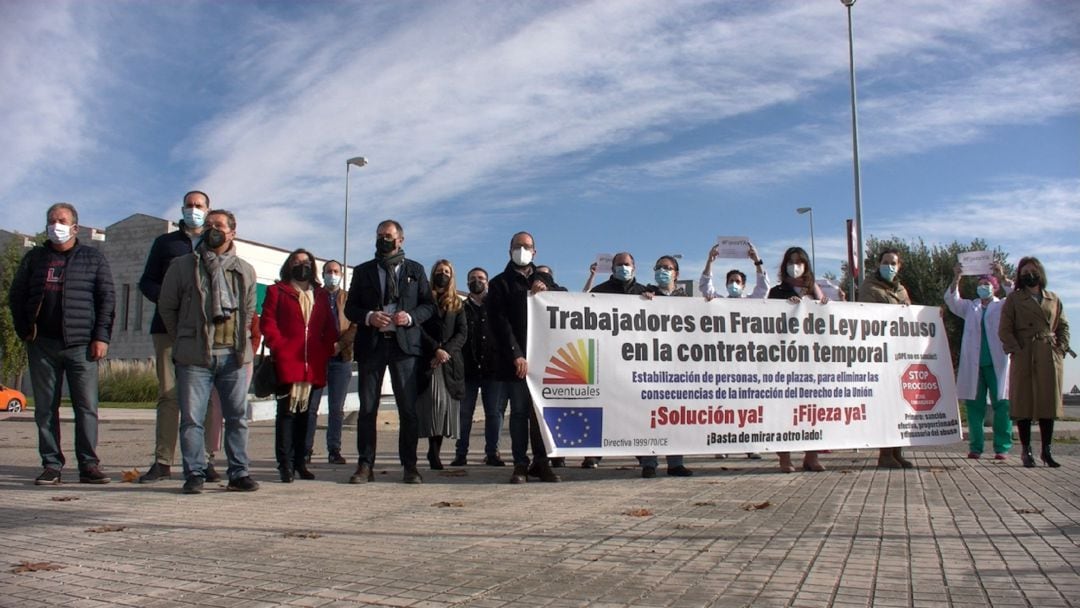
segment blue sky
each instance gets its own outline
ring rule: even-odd
[[[305,247],[324,257],[340,257],[346,158],[365,155],[371,165],[351,172],[350,261],[368,259],[377,220],[391,216],[405,224],[407,253],[426,264],[446,256],[462,270],[475,265],[501,270],[511,233],[523,229],[534,232],[539,261],[553,266],[560,283],[579,289],[595,253],[631,250],[646,269],[659,254],[683,253],[683,278],[697,275],[717,235],[750,236],[774,272],[787,245],[809,246],[808,221],[793,209],[814,206],[818,273],[838,270],[845,251],[844,221],[853,215],[846,11],[838,0],[731,2],[657,1],[321,2],[39,2],[0,0],[1,95],[0,200],[3,228],[38,232],[46,205],[62,199],[77,204],[84,224],[104,227],[135,212],[178,218],[181,193],[197,187],[210,193],[214,205],[237,212],[240,236],[286,248]],[[970,2],[860,0],[854,9],[865,233],[943,243],[980,237],[1009,251],[1012,262],[1027,254],[1039,255],[1077,328],[1080,320],[1080,3],[1009,0]],[[1080,384],[1080,365],[1070,361],[1067,384]]]

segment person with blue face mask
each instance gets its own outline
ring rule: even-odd
[[[857,302],[905,305],[912,305],[909,294],[899,279],[898,274],[902,267],[899,249],[887,248],[878,255],[878,267],[876,272],[867,275],[858,289]],[[912,468],[914,464],[902,456],[902,447],[883,447],[879,449],[878,468]]]
[[[1012,445],[1012,423],[1010,418],[1007,380],[1009,375],[1010,361],[1004,351],[998,335],[1003,301],[996,297],[999,285],[1004,284],[1006,295],[1012,291],[1012,282],[1004,279],[1000,263],[994,265],[994,274],[979,276],[975,299],[961,299],[959,286],[962,268],[958,262],[954,270],[954,279],[944,293],[944,301],[951,312],[964,320],[964,330],[961,344],[956,384],[958,398],[965,400],[969,432],[969,459],[980,459],[984,446],[984,423],[987,395],[993,410],[993,446],[996,460],[1004,460]]]
[[[705,266],[699,281],[699,289],[707,301],[719,297],[738,297],[765,298],[771,286],[767,271],[753,243],[748,246],[747,256],[755,266],[756,283],[752,292],[748,293],[745,273],[737,269],[731,269],[725,276],[725,283],[724,288],[718,291],[714,285],[712,274],[712,264],[719,256],[719,245],[715,245],[710,249]]]

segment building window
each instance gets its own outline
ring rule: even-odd
[[[143,324],[144,320],[143,316],[144,304],[144,297],[140,294],[135,297],[135,318],[134,325],[136,333],[143,333]]]
[[[128,312],[130,299],[131,285],[125,283],[122,287],[122,297],[120,303],[120,309],[119,313],[121,322],[121,331],[129,331],[128,316]]]

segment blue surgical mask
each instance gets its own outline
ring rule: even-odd
[[[324,274],[324,282],[327,287],[332,288],[337,288],[340,284],[343,277],[339,274]]]
[[[977,294],[980,299],[990,299],[993,295],[993,289],[991,285],[983,284],[978,285],[976,290]]]
[[[623,282],[631,280],[634,275],[634,270],[632,266],[628,265],[621,265],[619,266],[615,266],[613,270],[613,274],[616,279]]]
[[[658,286],[666,288],[670,286],[673,280],[673,271],[661,268],[656,270],[654,276],[656,282]]]
[[[891,283],[896,276],[898,272],[898,266],[889,264],[879,264],[879,273],[883,279]]]
[[[727,290],[729,297],[742,297],[743,291],[743,285],[739,283],[732,282],[727,284]]]
[[[191,207],[183,207],[182,212],[183,220],[186,226],[190,228],[200,228],[203,226],[206,214],[206,211],[199,208]]]

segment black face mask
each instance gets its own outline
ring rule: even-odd
[[[394,240],[381,238],[376,238],[376,252],[381,255],[386,255],[392,252],[396,249],[396,243]]]
[[[484,283],[480,281],[470,281],[469,284],[469,289],[471,293],[475,295],[479,295],[483,293],[485,289]]]
[[[209,249],[217,249],[226,243],[226,234],[217,228],[211,227],[204,230],[203,239]]]
[[[1038,274],[1026,273],[1020,276],[1020,282],[1021,286],[1026,287],[1036,287],[1040,285],[1040,279]]]
[[[290,275],[292,279],[298,282],[306,282],[310,281],[313,275],[312,267],[308,264],[301,264],[296,266],[292,266],[290,269]]]
[[[443,274],[436,274],[433,278],[433,286],[439,289],[444,289],[450,285],[450,279],[449,275]]]

